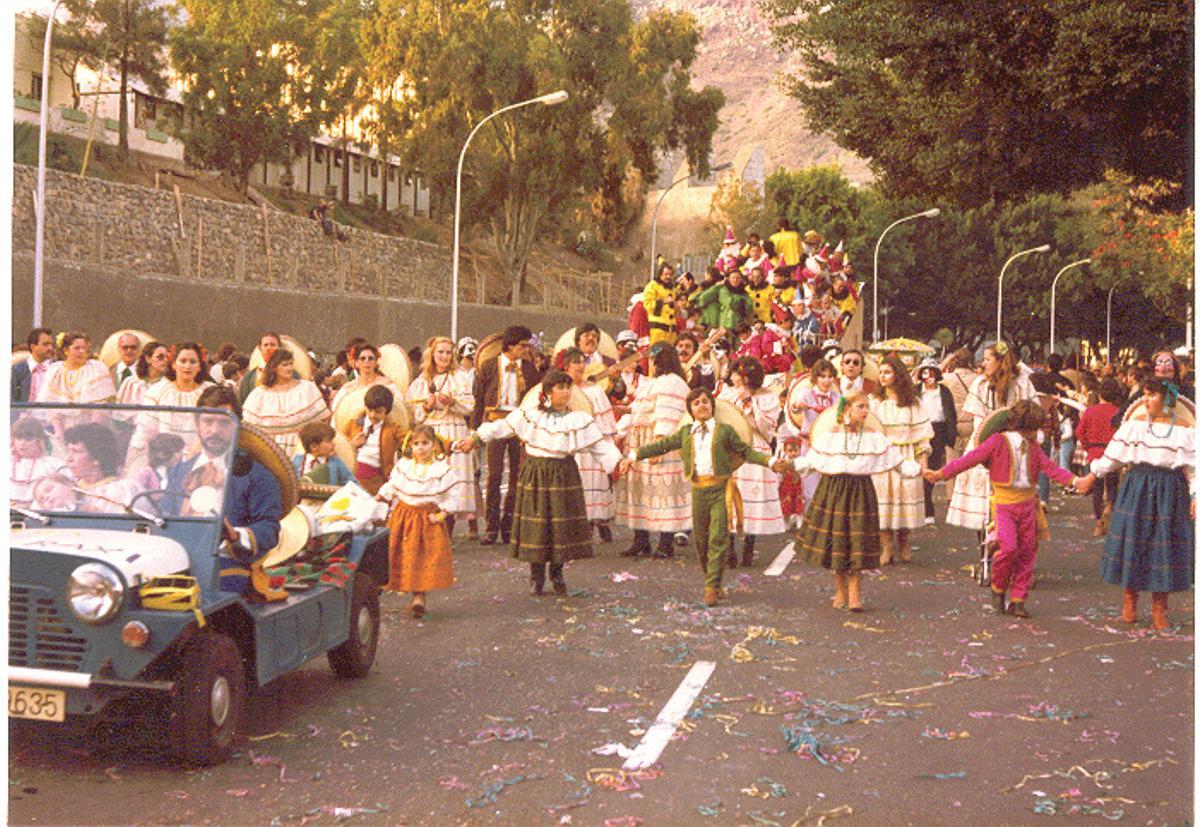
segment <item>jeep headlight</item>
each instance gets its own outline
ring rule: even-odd
[[[113,570],[105,565],[97,563],[90,563],[79,566],[72,574],[67,585],[67,602],[72,612],[81,620],[90,624],[100,624],[111,618],[119,609],[122,601],[124,588],[119,578]]]

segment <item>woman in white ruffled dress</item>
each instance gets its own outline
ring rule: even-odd
[[[262,383],[253,389],[243,404],[243,421],[258,427],[268,434],[288,456],[297,453],[299,429],[310,422],[327,421],[330,417],[330,412],[318,387],[314,382],[297,378],[294,374],[294,357],[289,350],[281,348],[272,354],[262,372]]]
[[[1036,398],[1036,393],[1029,379],[1021,370],[1008,344],[1001,341],[986,347],[982,363],[983,371],[972,383],[963,407],[963,416],[972,418],[972,436],[964,450],[964,454],[978,447],[980,431],[987,419],[996,412],[1010,407],[1020,400]],[[990,483],[987,468],[975,467],[962,473],[955,483],[946,518],[946,523],[974,530],[981,534],[985,531],[989,518]]]
[[[130,378],[123,383],[117,395],[116,403],[124,405],[137,405],[141,403],[148,388],[165,378],[169,362],[169,349],[165,344],[155,341],[149,341],[142,349],[135,367],[135,376]]]
[[[379,371],[380,353],[373,344],[361,343],[355,352],[355,378],[342,385],[334,395],[330,404],[330,410],[336,412],[341,401],[350,393],[361,388],[368,388],[377,384],[383,385],[392,390],[394,396],[399,397],[405,389],[396,387],[392,380]]]
[[[447,337],[435,336],[428,340],[423,356],[420,374],[413,380],[407,390],[408,401],[412,404],[416,423],[429,425],[448,444],[455,443],[470,435],[467,419],[474,407],[473,390],[454,363],[455,343]],[[474,482],[475,464],[473,452],[451,454],[447,460],[457,476],[444,509],[452,518],[447,527],[453,533],[453,517],[474,519],[477,505]]]
[[[165,379],[147,387],[140,404],[170,407],[195,407],[202,392],[214,383],[208,381],[204,349],[194,341],[173,345],[169,352],[169,364]],[[186,412],[158,412],[144,411],[137,415],[136,427],[130,445],[130,457],[127,467],[136,468],[146,457],[146,452],[150,439],[161,432],[177,434],[185,440],[185,456],[191,452],[196,431],[194,414]]]
[[[885,437],[899,450],[902,460],[914,460],[924,469],[929,454],[933,430],[908,371],[897,357],[887,357],[880,366],[880,386],[870,397],[871,412],[880,420]],[[924,525],[924,497],[923,480],[919,477],[904,477],[896,467],[872,476],[877,500],[880,530],[880,565],[890,565],[894,554],[903,562],[911,562],[910,531]]]
[[[112,402],[116,393],[112,375],[101,360],[89,358],[89,339],[85,334],[77,332],[64,334],[61,345],[65,360],[50,365],[40,386],[35,401],[51,403],[75,403],[80,404]]]
[[[744,568],[753,565],[756,537],[786,533],[786,526],[779,497],[779,476],[771,468],[744,462],[732,474],[742,501],[742,522],[740,529],[731,522],[730,529],[745,534],[741,564]],[[778,394],[762,387],[765,376],[763,365],[755,357],[744,356],[735,361],[731,369],[730,384],[723,389],[718,398],[732,404],[744,413],[753,426],[751,447],[769,455],[780,417],[781,405]],[[728,567],[737,568],[738,560],[734,546],[731,541],[727,561]]]

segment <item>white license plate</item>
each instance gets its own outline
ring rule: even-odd
[[[66,693],[60,690],[41,688],[8,686],[8,717],[60,722],[65,721],[66,705]]]

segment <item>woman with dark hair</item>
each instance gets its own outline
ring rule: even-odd
[[[78,403],[82,404],[112,402],[116,393],[112,375],[102,361],[90,357],[89,340],[85,333],[70,332],[62,335],[61,344],[64,359],[50,365],[38,389],[36,402]]]
[[[929,467],[935,470],[941,468],[947,460],[947,451],[954,446],[957,430],[957,411],[952,393],[942,382],[942,371],[932,358],[922,361],[917,370],[918,390],[921,406],[932,427],[933,435],[930,444]],[[932,484],[924,481],[925,525],[935,524],[935,512],[932,494]]]
[[[745,534],[741,566],[748,567],[753,564],[756,539],[760,536],[784,534],[786,527],[779,498],[779,477],[770,467],[746,463],[738,467],[732,474],[742,501],[741,519],[734,513],[730,526],[731,532]],[[769,455],[781,415],[781,404],[778,394],[762,387],[766,375],[762,364],[752,357],[742,357],[735,361],[731,369],[730,384],[723,389],[718,397],[741,410],[753,427],[751,448]],[[727,564],[735,569],[739,563],[731,540]]]
[[[628,557],[651,556],[649,532],[660,531],[658,546],[652,555],[662,558],[673,557],[673,533],[687,531],[691,526],[690,484],[684,475],[683,464],[677,454],[636,461],[629,473],[617,482],[617,522],[634,529],[633,544],[621,554]],[[628,451],[636,452],[638,448],[676,432],[685,411],[685,401],[689,391],[676,350],[670,344],[658,343],[650,349],[649,376],[637,386],[631,407],[626,445]]]
[[[906,367],[896,356],[887,356],[880,365],[879,388],[871,395],[871,410],[880,421],[885,436],[899,450],[903,460],[916,460],[925,471],[933,430],[919,400],[917,390]],[[911,562],[910,531],[924,524],[924,492],[920,477],[904,477],[897,468],[872,476],[878,505],[881,547],[880,566],[889,565],[894,553],[903,562]]]
[[[565,561],[593,557],[584,493],[576,459],[587,456],[611,474],[622,458],[615,445],[603,435],[589,412],[569,410],[573,382],[569,374],[554,368],[543,377],[537,409],[519,407],[500,419],[481,424],[474,435],[460,440],[456,447],[461,451],[471,451],[476,444],[516,437],[524,443],[525,455],[518,474],[511,537],[511,556],[529,563],[534,596],[543,595],[547,566],[555,594],[567,594],[563,571]]]
[[[148,388],[165,378],[169,362],[169,349],[165,344],[155,341],[150,341],[143,346],[135,367],[135,377],[123,383],[117,397],[117,404],[136,405],[142,401]]]
[[[1084,452],[1085,464],[1089,465],[1102,457],[1117,428],[1111,423],[1124,402],[1124,394],[1118,381],[1111,377],[1106,377],[1099,385],[1099,399],[1091,403],[1081,416],[1076,434],[1077,439]],[[1102,538],[1107,535],[1118,490],[1118,474],[1108,474],[1092,491],[1093,510],[1095,521],[1093,536]]]
[[[140,404],[168,407],[195,407],[203,391],[212,385],[207,376],[206,354],[202,346],[192,341],[174,344],[168,351],[165,379],[148,386]],[[187,412],[156,412],[144,411],[138,415],[136,428],[130,444],[130,456],[144,457],[150,438],[161,432],[177,433],[190,444],[191,436],[195,434],[195,418]]]
[[[116,435],[108,426],[97,423],[81,423],[66,429],[64,439],[66,450],[65,466],[80,493],[81,501],[79,510],[98,513],[120,512],[139,491],[131,481],[118,478],[121,469],[123,457]]]
[[[615,503],[612,482],[604,467],[590,455],[579,455],[576,459],[582,481],[589,522],[596,528],[602,542],[608,543],[613,539],[609,524],[614,516]],[[584,381],[587,357],[580,348],[570,347],[559,353],[563,371],[569,375],[575,387],[579,389],[590,402],[594,419],[602,434],[610,440],[616,436],[616,421],[611,404],[604,389],[598,384]]]
[[[330,407],[332,411],[336,411],[342,399],[351,392],[357,389],[370,387],[377,384],[386,386],[397,396],[401,396],[405,389],[396,387],[392,381],[380,371],[380,352],[374,345],[362,341],[356,348],[354,363],[354,378],[344,383],[334,395]]]
[[[1143,388],[1144,410],[1131,411],[1106,447],[1102,456],[1091,463],[1091,472],[1077,487],[1084,492],[1100,477],[1105,477],[1125,467],[1129,469],[1120,485],[1104,549],[1101,572],[1105,581],[1124,588],[1122,621],[1136,623],[1138,591],[1152,591],[1152,622],[1154,629],[1168,628],[1168,593],[1192,589],[1194,578],[1195,464],[1195,428],[1190,415],[1185,422],[1179,415],[1177,397],[1170,384],[1156,376],[1148,380]]]
[[[310,422],[327,421],[330,417],[330,412],[320,391],[314,382],[297,378],[294,374],[294,355],[285,348],[280,348],[271,355],[263,369],[261,384],[253,390],[243,403],[243,420],[262,429],[289,455],[297,452],[299,429]]]

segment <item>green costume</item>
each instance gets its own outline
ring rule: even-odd
[[[708,428],[715,426],[712,442],[713,476],[698,477],[695,470],[693,430],[699,423],[683,424],[675,433],[639,448],[636,459],[641,460],[679,450],[685,475],[692,483],[692,505],[693,535],[701,565],[704,569],[706,588],[720,589],[729,544],[728,517],[726,494],[735,466],[735,458],[742,458],[747,462],[769,467],[768,456],[749,447],[729,425],[711,419],[707,421]]]
[[[707,288],[700,293],[697,303],[701,310],[701,322],[709,328],[723,327],[732,333],[739,324],[749,319],[753,311],[752,299],[743,291],[733,291],[723,281]]]

